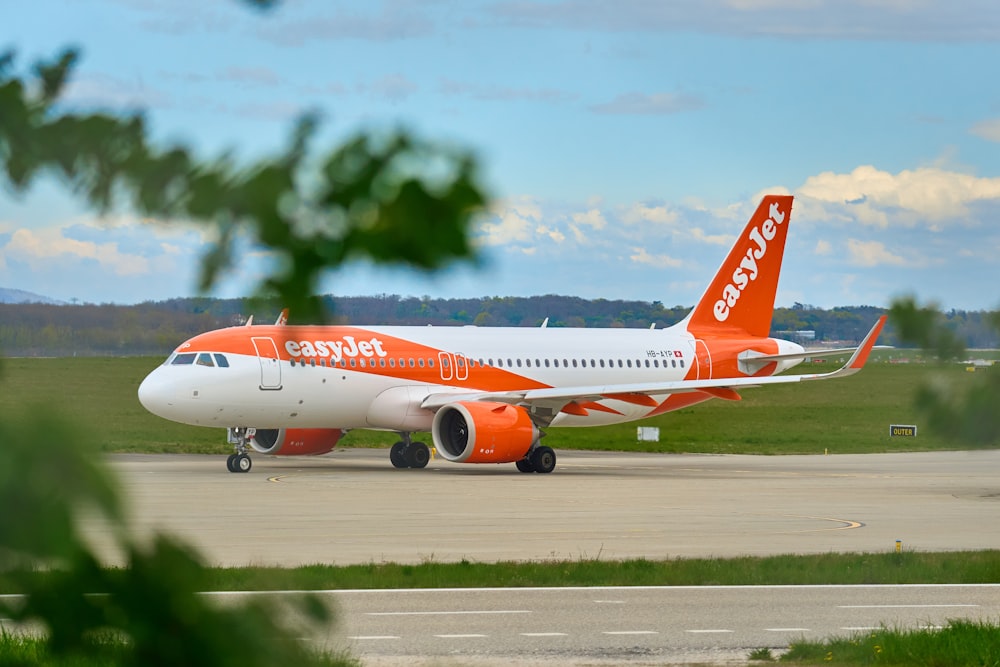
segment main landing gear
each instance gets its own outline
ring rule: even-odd
[[[423,468],[428,465],[430,458],[430,451],[427,445],[422,442],[411,442],[409,433],[402,433],[403,440],[395,443],[390,450],[390,460],[393,466],[397,468]]]
[[[230,455],[227,460],[227,469],[233,473],[244,473],[249,472],[252,466],[252,461],[248,453],[248,442],[255,432],[256,429],[242,428],[230,428],[228,432],[228,437],[229,441],[237,451]]]
[[[533,472],[544,473],[549,473],[554,470],[556,463],[556,455],[553,449],[546,446],[539,446],[530,451],[526,457],[516,462],[516,466],[519,471],[523,473],[529,473]]]

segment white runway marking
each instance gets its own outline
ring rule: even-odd
[[[923,608],[977,608],[981,605],[975,604],[889,604],[887,605],[841,605],[837,608],[846,609],[901,609],[914,608],[918,609]]]
[[[766,628],[765,630],[769,632],[811,632],[811,629],[807,628]]]
[[[529,610],[454,610],[452,611],[409,611],[387,612],[367,612],[366,615],[371,616],[423,616],[446,615],[492,615],[515,614],[529,614],[533,612]]]
[[[694,634],[717,634],[732,633],[735,631],[728,629],[690,629],[685,631]]]

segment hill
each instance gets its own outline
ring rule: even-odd
[[[251,314],[258,323],[275,321],[279,308],[241,299],[187,298],[133,305],[89,304],[0,303],[0,352],[7,356],[166,355],[181,342],[194,335],[212,329],[243,324]],[[684,306],[665,307],[661,302],[594,300],[551,295],[532,297],[486,297],[478,299],[437,299],[380,295],[367,297],[327,297],[327,306],[337,322],[362,325],[507,326],[537,327],[547,318],[549,327],[632,328],[666,327],[681,320],[690,309]],[[885,310],[870,306],[844,307],[828,310],[797,304],[791,308],[780,308],[775,311],[771,333],[787,338],[799,337],[808,345],[828,343],[856,344]],[[948,324],[969,347],[998,347],[997,335],[989,325],[989,313],[953,311],[947,314]],[[890,329],[882,341],[893,344],[893,334]]]
[[[44,303],[47,304],[60,304],[61,302],[44,296],[22,290],[5,288],[0,288],[0,304]]]

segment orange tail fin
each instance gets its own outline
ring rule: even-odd
[[[692,332],[731,330],[735,333],[767,338],[770,329],[776,292],[793,200],[792,195],[766,195],[741,234],[704,295],[689,316],[687,329]]]

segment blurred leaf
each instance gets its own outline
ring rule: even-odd
[[[944,316],[935,305],[919,306],[913,296],[898,299],[893,302],[889,312],[890,317],[901,341],[905,343],[914,344],[933,354],[942,360],[952,360],[964,358],[966,345],[945,324]]]
[[[978,447],[991,447],[1000,444],[1000,365],[995,363],[991,367],[975,371],[975,376],[961,393],[951,385],[939,384],[920,387],[917,392],[916,400],[929,428],[963,445]],[[912,296],[893,301],[890,314],[902,342],[915,344],[944,361],[962,360],[966,353],[965,346],[945,324],[945,318],[935,306],[920,306]],[[1000,316],[995,312],[992,317],[993,325],[1000,331]]]
[[[52,408],[33,407],[18,413],[0,415],[0,508],[0,548],[14,561],[20,554],[50,559],[75,558],[81,548],[75,526],[80,512],[86,508],[95,508],[114,525],[121,525],[123,518],[117,487],[99,462],[98,448],[85,430],[71,425],[54,414]],[[4,567],[3,553],[0,551],[0,568]],[[11,392],[12,387],[6,386],[2,390]]]
[[[212,228],[213,241],[202,258],[200,289],[209,291],[238,258],[234,247],[244,238],[275,254],[275,270],[257,288],[258,296],[277,296],[299,320],[322,320],[321,301],[315,297],[323,274],[351,260],[409,264],[430,271],[456,260],[474,258],[468,233],[475,216],[485,211],[487,201],[471,152],[444,148],[400,132],[384,137],[361,133],[332,150],[315,155],[311,145],[318,123],[315,113],[303,116],[294,127],[286,150],[276,157],[243,168],[224,160],[200,164],[185,146],[154,147],[142,115],[117,116],[63,112],[56,103],[78,57],[75,51],[67,50],[52,63],[35,65],[37,85],[27,84],[9,73],[12,57],[0,60],[0,168],[14,190],[26,190],[41,172],[55,172],[101,213],[124,203],[148,218],[199,222]]]

